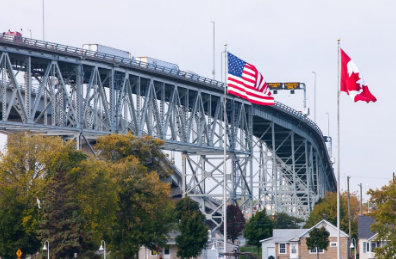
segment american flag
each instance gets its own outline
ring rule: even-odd
[[[256,67],[240,59],[232,54],[228,52],[228,93],[238,96],[244,99],[248,100],[252,103],[263,105],[275,105],[274,99],[271,95],[268,86],[260,72],[256,68]]]

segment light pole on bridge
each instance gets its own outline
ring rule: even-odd
[[[314,121],[316,124],[316,73],[315,71],[311,72],[314,74]]]
[[[214,81],[215,79],[215,22],[213,21],[210,22],[213,23],[213,69],[212,71]]]
[[[45,41],[45,21],[44,16],[45,18],[45,11],[44,13],[45,9],[45,0],[43,0],[42,4],[43,12],[43,18],[42,16],[43,24],[43,41]]]

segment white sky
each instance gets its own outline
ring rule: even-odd
[[[220,55],[224,43],[228,43],[228,50],[246,61],[255,65],[269,82],[286,82],[295,81],[307,83],[309,103],[313,120],[313,71],[317,72],[317,122],[323,132],[327,134],[327,117],[326,112],[330,112],[330,134],[333,138],[333,152],[336,150],[337,39],[341,37],[341,46],[354,61],[362,73],[371,91],[378,99],[376,104],[353,103],[346,94],[342,94],[341,103],[341,187],[346,189],[346,175],[352,176],[350,187],[352,191],[358,190],[357,183],[363,183],[363,192],[369,188],[378,188],[387,183],[396,169],[394,165],[396,137],[391,133],[395,131],[394,100],[396,92],[393,76],[396,66],[396,34],[394,30],[396,1],[374,0],[302,0],[298,1],[288,0],[247,0],[243,1],[229,0],[160,0],[130,1],[116,0],[112,1],[98,0],[45,0],[45,40],[78,47],[85,43],[97,43],[129,51],[135,56],[147,56],[178,64],[181,69],[193,71],[203,76],[212,78],[213,51],[213,26],[211,20],[216,22],[216,78],[220,80]],[[25,37],[29,37],[31,29],[33,38],[43,39],[42,0],[20,0],[16,1],[0,0],[2,8],[0,19],[0,31],[23,29]],[[302,91],[293,96],[285,93],[275,96],[277,100],[302,111],[303,103]]]

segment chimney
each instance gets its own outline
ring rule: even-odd
[[[327,220],[327,217],[325,213],[323,213],[322,218],[322,219]]]

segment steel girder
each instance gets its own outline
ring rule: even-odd
[[[229,202],[237,202],[246,213],[251,215],[253,203],[273,213],[284,211],[299,217],[307,217],[315,202],[329,190],[335,191],[335,180],[320,131],[302,117],[278,105],[274,107],[258,107],[238,98],[227,96],[227,127],[223,123],[223,97],[221,88],[145,69],[87,58],[81,58],[48,50],[44,52],[29,48],[5,46],[0,43],[0,99],[2,107],[0,130],[29,130],[50,135],[61,135],[67,138],[76,138],[80,147],[80,135],[87,143],[104,134],[132,132],[139,136],[146,134],[165,140],[164,149],[182,153],[181,175],[182,194],[199,198],[201,209],[217,228],[221,223],[222,202],[218,199],[224,185],[227,190]],[[227,146],[227,166],[229,174],[225,185],[223,181],[223,145]],[[229,137],[226,144],[223,139],[226,130]]]

